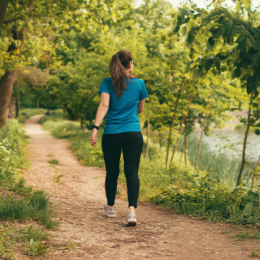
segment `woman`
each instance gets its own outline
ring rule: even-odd
[[[143,143],[143,139],[140,128],[139,119],[137,115],[143,111],[145,100],[148,96],[144,81],[131,75],[133,67],[133,58],[131,52],[126,50],[121,50],[112,56],[110,64],[110,71],[111,77],[104,79],[98,92],[101,96],[101,101],[96,116],[90,141],[92,146],[95,146],[97,142],[97,130],[107,112],[107,116],[102,139],[102,146],[106,168],[106,178],[105,185],[107,202],[104,206],[104,210],[108,217],[116,217],[115,206],[115,199],[117,187],[117,181],[119,174],[119,163],[122,149],[123,152],[124,164],[124,170],[127,182],[129,209],[128,214],[126,214],[126,224],[131,225],[136,225],[137,221],[135,211],[137,207],[137,203],[139,191],[139,183],[138,172],[140,159]]]

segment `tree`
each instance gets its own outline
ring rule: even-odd
[[[58,30],[67,28],[71,26],[84,29],[97,24],[101,27],[100,22],[106,15],[110,15],[115,19],[119,18],[121,14],[119,9],[127,8],[131,3],[124,1],[115,1],[112,5],[110,1],[98,1],[94,0],[87,2],[80,0],[70,0],[68,1],[60,0],[54,4],[52,0],[42,0],[38,1],[30,0],[21,0],[18,5],[16,0],[9,0],[5,17],[9,18],[3,21],[4,26],[2,35],[1,42],[5,43],[6,51],[4,55],[0,57],[3,61],[3,68],[0,80],[0,128],[6,123],[6,111],[10,100],[17,67],[20,63],[29,62],[36,56],[37,52],[41,52],[44,47],[40,43],[40,39],[43,35],[45,31]],[[5,14],[6,1],[4,1],[2,13]],[[31,45],[32,48],[24,48],[24,45]],[[13,37],[8,39],[11,32]],[[26,34],[26,42],[24,41]],[[11,46],[9,43],[11,40]],[[32,44],[36,42],[38,44]]]

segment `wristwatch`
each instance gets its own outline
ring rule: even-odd
[[[92,128],[93,129],[94,128],[98,130],[99,128],[97,125],[96,127],[93,123]]]

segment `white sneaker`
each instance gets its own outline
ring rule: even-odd
[[[115,208],[109,208],[107,204],[107,202],[104,206],[104,210],[107,215],[107,217],[116,217],[116,215]]]
[[[127,215],[126,213],[126,221],[125,225],[135,226],[137,222],[135,211],[131,210]]]

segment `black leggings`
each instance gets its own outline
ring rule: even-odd
[[[117,181],[119,174],[119,165],[121,153],[121,150],[123,150],[124,165],[124,170],[126,178],[127,183],[128,197],[129,207],[133,206],[137,209],[137,203],[139,191],[139,181],[138,172],[140,159],[143,143],[143,137],[141,132],[124,132],[126,133],[112,134],[104,134],[102,140],[102,146],[106,168],[106,178],[105,185],[107,200],[109,206],[113,206],[115,202],[116,191],[117,187]]]

